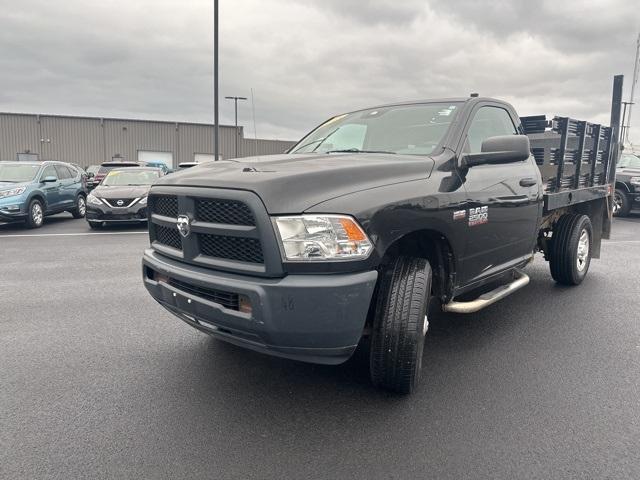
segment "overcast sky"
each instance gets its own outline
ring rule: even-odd
[[[636,37],[640,28],[640,4],[630,0],[484,0],[328,0],[306,1],[261,0],[220,0],[220,95],[249,96],[253,87],[258,137],[294,139],[335,113],[392,101],[466,95],[473,92],[510,100],[521,115],[546,113],[608,123],[613,74],[625,73],[625,101],[630,91]],[[213,121],[213,0],[141,0],[0,0],[0,111],[124,117],[205,122]],[[240,123],[246,126],[246,136],[254,135],[249,102],[240,105]],[[632,122],[632,137],[640,144],[640,90]],[[233,124],[233,104],[221,99],[221,123]]]

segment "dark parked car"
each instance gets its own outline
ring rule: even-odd
[[[147,196],[150,186],[164,174],[161,169],[142,167],[128,167],[121,169],[113,169],[108,173],[99,186],[95,188],[87,198],[87,211],[86,218],[91,228],[97,229],[107,224],[120,223],[143,223],[147,221]]]
[[[135,167],[140,167],[140,164],[136,162],[116,161],[102,163],[92,179],[91,185],[88,185],[90,189],[97,187],[107,174],[112,170],[116,168]]]
[[[616,181],[614,199],[614,215],[622,217],[627,216],[632,209],[640,209],[640,157],[628,153],[622,155],[616,170]]]
[[[81,176],[81,181],[83,185],[83,189],[85,190],[85,194],[89,192],[88,184],[89,180],[89,176],[84,168],[74,163],[67,163],[67,166],[70,166],[74,168]]]
[[[36,228],[42,226],[45,216],[68,211],[76,218],[80,218],[85,215],[86,207],[86,191],[83,185],[81,173],[74,167],[62,162],[46,161],[44,162],[0,162],[0,221],[9,222],[24,221],[29,228]]]
[[[97,184],[98,183],[94,183],[94,178],[96,174],[97,174],[101,167],[100,165],[91,165],[85,168],[85,170],[88,178],[87,182],[87,186],[89,190],[94,189]]]

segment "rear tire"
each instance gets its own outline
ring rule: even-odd
[[[617,217],[626,217],[629,213],[631,209],[631,202],[627,195],[624,191],[620,189],[616,189],[614,193],[614,197],[613,202],[614,202],[613,209],[613,215]]]
[[[399,257],[393,263],[383,274],[378,295],[374,319],[370,353],[370,369],[371,379],[374,385],[403,394],[411,393],[415,389],[420,377],[425,334],[428,326],[427,311],[430,297],[432,272],[429,262],[423,258]]]
[[[565,285],[579,285],[587,275],[591,259],[592,231],[592,226],[588,216],[576,214],[568,214],[562,216],[554,227],[550,243],[549,260],[551,275],[557,283]]]
[[[39,228],[43,225],[44,221],[44,207],[41,201],[37,199],[33,199],[29,204],[28,209],[28,214],[27,218],[25,222],[27,227],[32,229],[35,228]]]
[[[75,219],[84,218],[86,213],[86,199],[83,194],[79,194],[76,199],[76,208],[70,211],[70,212]]]

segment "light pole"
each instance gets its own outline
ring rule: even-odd
[[[218,83],[218,9],[218,0],[214,0],[214,155],[216,162],[219,157],[219,126]]]
[[[629,132],[631,125],[631,119],[632,109],[634,102],[634,97],[636,84],[638,80],[638,76],[639,72],[638,69],[640,65],[640,32],[637,38],[636,54],[634,64],[633,78],[632,80],[629,104],[628,114],[628,118],[626,132],[626,141],[629,142]],[[624,137],[621,137],[621,142],[624,143],[625,139]]]
[[[245,97],[233,96],[226,96],[225,99],[232,100],[234,100],[235,106],[235,157],[238,158],[238,149],[239,151],[238,144],[238,100],[247,100],[247,98]]]

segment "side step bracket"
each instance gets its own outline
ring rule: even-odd
[[[443,311],[447,312],[462,313],[474,313],[502,299],[520,289],[528,284],[530,280],[529,276],[519,270],[515,270],[515,277],[513,281],[505,285],[502,285],[491,291],[483,294],[473,301],[463,302],[452,301],[442,306]]]

